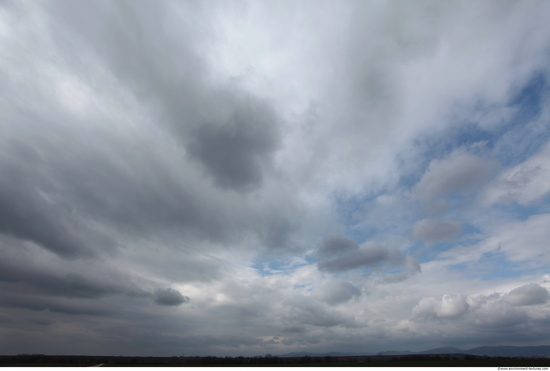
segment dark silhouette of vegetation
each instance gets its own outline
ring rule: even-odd
[[[326,356],[280,357],[269,354],[262,356],[247,357],[241,356],[233,357],[229,356],[223,357],[210,356],[202,357],[137,357],[115,356],[71,356],[28,354],[14,356],[0,356],[0,367],[9,367],[24,366],[31,367],[44,366],[49,367],[72,366],[76,367],[103,364],[103,367],[122,367],[126,366],[135,367],[139,366],[154,367],[174,367],[189,366],[194,367],[209,366],[219,367],[224,366],[251,367],[266,366],[291,366],[295,367],[304,366],[329,366],[334,367],[357,366],[382,367],[454,367],[550,367],[550,358],[536,357],[531,358],[511,357],[494,357],[460,354],[426,354],[402,355],[350,356]]]

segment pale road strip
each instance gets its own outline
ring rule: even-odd
[[[100,367],[104,365],[105,364],[96,364],[98,365],[88,366],[91,367]]]

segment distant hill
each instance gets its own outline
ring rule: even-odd
[[[324,357],[328,356],[337,357],[354,356],[393,355],[422,354],[465,354],[494,357],[550,357],[550,345],[542,345],[540,346],[484,346],[465,350],[455,347],[443,347],[431,349],[419,352],[401,351],[386,351],[374,353],[365,352],[343,353],[333,352],[325,353],[296,352],[279,355],[279,357],[303,357],[307,356],[314,357]]]
[[[402,355],[413,354],[409,351],[393,351],[389,350],[391,351],[385,351],[377,353],[374,354],[376,355]]]
[[[467,351],[461,349],[456,347],[442,347],[438,348],[430,349],[429,350],[418,352],[414,352],[414,354],[466,354]]]
[[[526,347],[514,346],[484,346],[475,348],[465,351],[466,354],[478,355],[514,357],[530,357],[537,356],[550,357],[550,346],[544,345],[540,346],[530,346]]]
[[[370,354],[360,353],[341,353],[337,352],[323,353],[300,352],[299,352],[293,352],[285,354],[279,355],[279,357],[307,357],[305,356],[314,357],[323,357],[330,356],[334,357],[355,356],[364,355],[368,355]]]

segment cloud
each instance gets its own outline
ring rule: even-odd
[[[500,336],[513,334],[515,339],[536,338],[544,339],[543,332],[548,330],[548,315],[540,315],[547,310],[548,291],[536,284],[528,284],[503,293],[461,295],[462,294],[445,295],[440,299],[429,297],[421,299],[413,309],[408,329],[414,331],[417,337],[428,336],[436,334],[444,335],[448,339],[456,338],[459,342],[465,335],[474,343],[482,343]],[[467,328],[467,335],[463,330]]]
[[[542,304],[546,302],[550,297],[547,289],[537,284],[532,283],[517,288],[511,291],[503,297],[505,301],[513,305],[521,306],[526,305],[533,305]]]
[[[124,5],[71,5],[64,7],[55,2],[48,6],[36,6],[36,16],[51,25],[42,33],[32,28],[22,33],[34,47],[14,49],[14,59],[39,51],[55,50],[61,55],[75,56],[37,67],[30,60],[10,69],[16,75],[42,82],[36,91],[12,79],[6,83],[9,90],[41,101],[42,113],[33,112],[34,106],[11,100],[3,118],[14,123],[0,141],[4,149],[0,166],[5,176],[0,181],[0,232],[34,242],[39,246],[68,259],[104,258],[109,255],[125,256],[129,246],[146,261],[156,263],[163,254],[145,258],[155,248],[176,252],[177,261],[186,251],[189,268],[178,274],[186,279],[210,279],[218,276],[220,261],[202,253],[205,245],[210,253],[243,239],[259,239],[258,245],[294,246],[291,235],[300,228],[299,214],[294,212],[298,197],[288,195],[285,184],[272,184],[273,157],[280,144],[280,118],[271,103],[248,92],[240,86],[220,83],[212,85],[201,79],[208,74],[203,67],[208,64],[194,50],[197,40],[192,43],[182,42],[189,30],[180,32],[182,39],[174,40],[172,33],[165,34],[160,29],[185,26],[178,21],[177,12],[187,9],[194,18],[201,10],[182,7],[172,13],[169,6],[151,8],[144,4],[126,9]],[[57,87],[61,80],[83,87],[82,98],[91,107],[83,112],[73,112],[71,95],[62,99],[48,92],[48,86]],[[85,14],[95,14],[111,33],[107,42],[94,32],[96,25],[87,22]],[[142,48],[171,50],[170,57],[158,58],[149,53],[143,54]],[[133,14],[129,25],[108,15],[120,12]],[[133,31],[142,32],[141,47],[132,40]],[[21,5],[21,15],[27,18],[29,10]],[[239,194],[227,196],[227,189],[238,190]],[[157,13],[163,23],[149,17]],[[249,198],[251,189],[257,192],[254,199]],[[169,275],[176,274],[177,269],[171,269]],[[192,73],[182,73],[188,67]],[[64,42],[54,40],[58,35]]]
[[[229,355],[280,354],[299,348],[318,352],[404,349],[451,340],[458,344],[548,339],[548,300],[538,287],[510,289],[538,279],[548,260],[547,149],[533,153],[548,141],[548,47],[550,39],[547,2],[482,2],[465,6],[459,2],[424,1],[420,7],[403,2],[324,1],[236,2],[79,2],[48,0],[41,2],[2,2],[0,9],[0,201],[0,317],[9,353],[138,354],[165,355]],[[432,258],[417,243],[448,241],[449,249]],[[462,231],[461,222],[480,232],[470,239],[454,240]]]
[[[452,220],[423,219],[413,225],[412,236],[415,240],[419,240],[428,243],[436,243],[451,240],[461,234],[462,227],[460,222]]]
[[[97,254],[96,246],[100,244],[107,250],[113,247],[114,242],[106,236],[96,233],[76,218],[68,218],[55,202],[39,192],[40,187],[47,187],[46,179],[39,176],[33,176],[33,165],[27,168],[4,163],[2,167],[5,175],[0,182],[0,232],[26,240],[30,240],[52,252],[69,259],[93,256]]]
[[[451,318],[459,316],[467,312],[469,305],[464,296],[457,294],[452,295],[444,295],[440,300],[433,298],[423,298],[413,309],[413,317],[428,318],[434,316],[438,318]]]
[[[535,202],[543,197],[550,192],[550,169],[548,164],[550,161],[550,145],[546,145],[535,155],[515,166],[502,172],[494,182],[492,182],[482,196],[482,203],[487,206],[497,203],[506,204],[515,201],[524,206],[531,205]]]
[[[325,236],[317,252],[320,257],[324,257],[326,258],[344,254],[357,250],[359,246],[356,242],[349,238],[344,236],[338,235],[332,236]]]
[[[277,118],[275,112],[266,102],[262,102],[252,97],[248,97],[237,102],[225,122],[219,123],[202,122],[191,130],[192,139],[186,147],[192,157],[198,159],[220,187],[239,190],[259,185],[262,179],[262,174],[279,142],[279,135],[277,131]]]
[[[342,281],[331,281],[317,289],[314,295],[323,301],[331,305],[335,305],[347,302],[354,298],[361,295],[361,291],[357,287],[352,284],[348,282]]]
[[[365,243],[360,246],[355,243],[355,247],[347,238],[331,238],[329,243],[324,242],[319,251],[324,254],[329,253],[333,255],[328,258],[323,259],[318,262],[318,267],[321,271],[325,271],[334,273],[347,271],[353,269],[375,267],[384,263],[388,263],[394,265],[402,265],[405,261],[405,255],[396,249],[384,248],[373,243]]]
[[[437,212],[441,207],[441,203],[440,198],[445,196],[466,193],[478,189],[489,181],[497,168],[497,164],[495,161],[482,158],[460,150],[457,150],[444,159],[436,159],[431,161],[428,168],[421,179],[415,187],[415,192],[426,207],[430,210]]]
[[[530,215],[525,221],[513,221],[498,224],[489,229],[491,237],[486,239],[482,244],[483,248],[491,251],[495,250],[500,251],[505,254],[510,261],[515,262],[528,262],[532,265],[546,264],[550,258],[550,254],[546,246],[546,241],[549,235],[548,229],[545,227],[550,220],[550,214],[546,213]]]
[[[97,305],[97,299],[95,304],[89,301],[81,301],[79,302],[63,300],[51,298],[45,299],[39,296],[35,297],[24,295],[11,294],[5,296],[5,301],[1,304],[4,310],[13,308],[16,310],[28,310],[40,312],[48,311],[49,312],[64,314],[79,316],[89,316],[99,318],[107,318],[115,315],[116,311],[103,305]],[[51,317],[56,318],[53,314]]]
[[[0,282],[12,283],[16,284],[22,289],[19,291],[27,294],[69,298],[92,298],[97,299],[112,295],[146,296],[145,291],[139,287],[150,283],[146,280],[139,279],[115,269],[107,264],[96,264],[95,259],[91,261],[78,262],[68,265],[64,257],[52,254],[33,243],[12,237],[7,237],[0,234],[0,251],[6,259],[0,262]]]
[[[169,288],[162,290],[160,289],[156,290],[154,295],[155,299],[155,303],[162,306],[178,306],[182,304],[190,301],[190,298],[182,295],[179,291],[171,288]]]
[[[317,327],[324,327],[347,326],[352,325],[353,319],[343,314],[330,309],[318,304],[315,302],[306,298],[295,297],[287,302],[288,306],[287,314],[285,316],[284,321],[288,322],[290,327],[298,325],[307,325]]]
[[[412,255],[407,255],[405,265],[406,271],[392,274],[382,280],[382,283],[389,283],[387,284],[402,282],[414,275],[422,271],[421,266],[415,257],[411,256]]]

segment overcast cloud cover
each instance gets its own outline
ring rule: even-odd
[[[165,1],[6,1],[0,3],[0,353],[151,355],[249,355],[292,352],[420,350],[441,346],[518,345],[548,344],[550,329],[550,30],[548,1]]]

